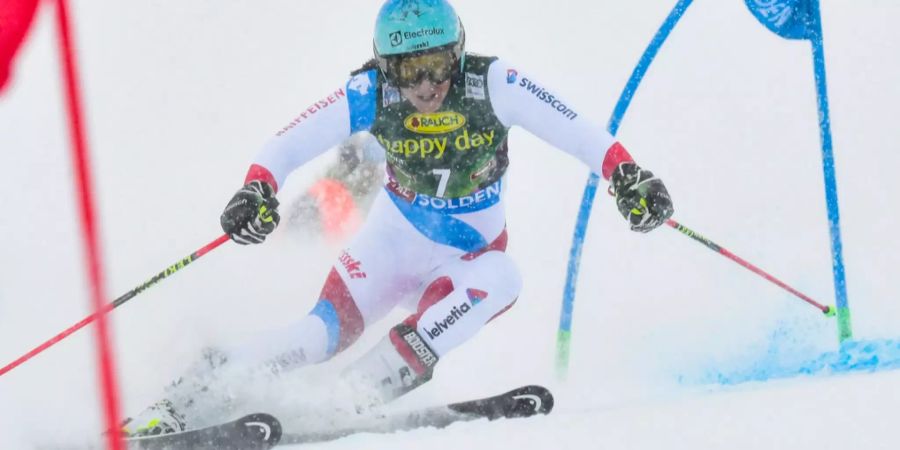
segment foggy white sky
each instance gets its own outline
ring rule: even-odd
[[[587,169],[521,130],[510,135],[510,251],[527,281],[516,307],[442,362],[433,382],[403,401],[422,404],[502,391],[519,384],[545,383],[559,393],[555,415],[528,423],[470,424],[449,430],[378,438],[356,438],[317,448],[434,448],[483,447],[654,448],[883,448],[895,441],[886,421],[897,404],[897,374],[792,381],[742,387],[710,395],[706,389],[678,384],[678,377],[752,364],[767,352],[776,333],[792,352],[834,350],[835,328],[811,308],[745,270],[669,229],[640,236],[629,231],[608,197],[599,196],[586,245],[574,323],[572,376],[564,386],[552,378],[554,341],[572,227]],[[369,58],[377,2],[358,0],[316,2],[309,0],[187,2],[72,0],[102,219],[109,296],[116,297],[219,235],[218,216],[260,145],[299,111],[343,83],[348,72]],[[675,202],[675,218],[824,303],[834,303],[809,44],[782,40],[757,24],[740,0],[695,1],[654,63],[623,122],[618,136],[640,163],[665,180]],[[18,62],[14,83],[0,103],[0,166],[5,167],[0,274],[0,364],[9,361],[88,314],[51,16],[44,11]],[[900,99],[899,4],[888,0],[824,0],[822,7],[849,294],[857,337],[869,339],[897,338],[900,319],[900,290],[893,281],[900,245],[894,237],[900,161],[894,111]],[[302,317],[313,304],[336,249],[283,231],[259,249],[227,245],[113,313],[125,411],[139,410],[207,344],[237,339]],[[586,114],[605,124],[628,75],[675,0],[567,2],[458,0],[454,3],[466,26],[469,51],[498,55],[532,71]],[[90,440],[100,427],[91,334],[83,331],[0,379],[0,448],[26,448]],[[311,373],[323,379],[382,335],[391,320],[378,324],[356,348]],[[327,156],[294,174],[282,193],[285,204],[316,176]],[[838,422],[846,433],[826,434],[828,424]],[[299,386],[293,396],[315,386]]]

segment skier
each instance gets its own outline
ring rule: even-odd
[[[515,303],[523,284],[519,273],[508,254],[504,192],[509,153],[507,138],[510,127],[518,125],[584,162],[592,171],[610,180],[617,207],[635,232],[648,232],[663,223],[674,211],[663,182],[637,165],[623,146],[597,123],[583,116],[578,108],[527,72],[500,59],[465,52],[465,33],[461,22],[447,0],[388,0],[381,8],[375,25],[374,59],[352,73],[348,82],[299,114],[261,149],[243,183],[221,214],[221,226],[237,244],[261,244],[279,223],[277,191],[291,172],[350,135],[367,130],[382,146],[387,161],[385,183],[359,232],[337,257],[313,310],[292,327],[272,333],[241,349],[209,353],[196,371],[176,382],[165,398],[129,422],[124,431],[131,436],[173,432],[196,426],[191,420],[208,376],[224,363],[268,367],[277,372],[323,362],[352,345],[366,329],[399,305],[412,312],[377,344],[343,371],[341,378],[371,396],[365,401],[387,402],[430,380],[438,361]]]
[[[283,214],[287,227],[293,231],[308,235],[322,235],[328,241],[335,244],[342,243],[357,230],[383,183],[385,161],[384,150],[375,138],[370,133],[360,132],[345,140],[338,146],[335,160],[328,166],[323,175],[287,207],[287,215]]]

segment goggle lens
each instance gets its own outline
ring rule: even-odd
[[[436,84],[443,83],[452,77],[455,64],[455,58],[451,52],[439,52],[409,57],[402,57],[389,62],[387,74],[391,82],[401,87],[409,87],[417,85],[426,78]]]

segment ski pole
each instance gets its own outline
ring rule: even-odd
[[[667,219],[666,224],[687,236],[701,243],[708,248],[715,251],[732,260],[751,271],[793,294],[802,300],[822,311],[826,316],[831,317],[835,315],[835,308],[821,304],[804,294],[798,291],[759,268],[741,258],[703,236],[671,219]]]
[[[180,270],[197,259],[229,240],[228,234],[221,236],[185,258],[170,266],[150,279],[121,296],[98,311],[90,315],[27,353],[6,366],[0,368],[0,377],[8,372],[65,338],[97,319],[100,315],[105,314],[128,301],[147,289]]]

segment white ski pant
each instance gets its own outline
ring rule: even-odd
[[[403,307],[412,313],[403,323],[416,329],[438,358],[471,338],[479,329],[514,304],[521,290],[521,277],[514,263],[504,252],[506,245],[504,203],[501,196],[501,180],[492,185],[467,197],[447,200],[406,193],[390,184],[378,195],[360,232],[339,255],[326,281],[316,305],[308,316],[289,328],[268,337],[264,346],[254,345],[254,359],[261,357],[260,347],[268,349],[266,358],[276,360],[284,369],[326,360],[354,343],[366,328],[384,317],[395,307]]]

